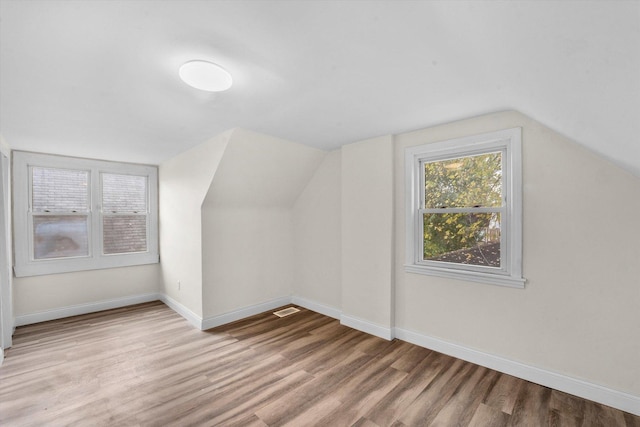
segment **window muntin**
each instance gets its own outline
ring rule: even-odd
[[[33,250],[30,254],[33,260],[74,257],[86,257],[90,255],[88,242],[89,238],[89,172],[85,170],[79,170],[41,167],[30,167],[31,209],[29,213],[29,222],[32,227],[33,241]]]
[[[407,261],[404,268],[408,272],[440,276],[509,286],[524,287],[521,271],[521,128],[515,128],[497,132],[412,147],[406,150],[407,225],[406,246]]]
[[[158,262],[157,179],[157,167],[13,151],[14,186],[15,272],[18,277],[24,276],[146,264]]]

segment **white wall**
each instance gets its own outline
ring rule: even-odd
[[[202,231],[201,208],[223,154],[233,131],[231,130],[215,137],[161,164],[159,168],[159,211],[160,233],[160,251],[162,278],[161,292],[201,318],[203,313],[202,304]]]
[[[396,234],[396,327],[543,369],[640,396],[640,341],[638,334],[640,327],[640,228],[637,221],[640,208],[640,179],[606,161],[558,134],[515,112],[506,112],[476,118],[396,136],[395,150]],[[523,174],[524,190],[523,269],[527,282],[525,290],[405,273],[402,266],[404,259],[404,149],[410,146],[508,128],[523,126]]]
[[[203,299],[205,319],[224,314],[276,299],[291,296],[293,289],[293,225],[290,209],[270,208],[237,208],[229,209],[219,208],[203,209],[202,229],[203,233]]]
[[[327,154],[308,184],[296,201],[293,210],[294,232],[294,295],[335,310],[341,310],[341,260],[342,256],[341,227],[341,150],[336,150]]]
[[[341,208],[342,222],[341,226],[342,240],[342,323],[387,338],[391,338],[393,323],[393,216],[393,139],[390,135],[343,146],[341,171],[342,181]]]
[[[293,212],[294,203],[309,181],[325,155],[325,152],[299,144],[237,128],[233,133],[206,197],[202,211],[203,301],[203,313],[205,319],[214,317],[279,298],[290,297],[294,288],[294,237]]]
[[[64,316],[65,310],[78,306],[90,306],[97,303],[150,294],[157,294],[159,281],[159,268],[158,264],[147,265],[49,275],[14,278],[14,313],[16,317],[29,317],[41,320],[59,317],[54,314],[60,312]],[[39,314],[45,315],[49,312],[55,315],[47,317],[34,317]],[[24,325],[24,320],[17,322]]]

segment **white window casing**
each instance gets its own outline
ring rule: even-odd
[[[522,275],[522,128],[513,128],[499,131],[410,147],[405,150],[406,240],[406,253],[405,272],[414,273],[519,288],[524,288],[525,280]],[[501,152],[502,165],[502,206],[497,207],[434,209],[425,208],[425,181],[424,164],[428,163],[497,152]],[[496,213],[500,215],[500,267],[494,267],[428,260],[423,259],[424,232],[423,227],[423,214],[442,213]]]
[[[60,273],[148,264],[159,262],[158,245],[158,174],[155,166],[133,164],[15,151],[13,155],[14,194],[14,239],[15,261],[14,270],[17,277]],[[87,248],[81,248],[78,253],[67,254],[60,256],[36,256],[34,237],[34,221],[46,217],[86,218],[86,234]],[[52,203],[62,206],[51,211],[34,205],[33,169],[53,170],[86,173],[86,181],[87,193],[86,207],[78,207],[78,183],[75,188],[76,206],[65,210],[64,203],[65,190],[59,188]],[[106,173],[118,176],[130,176],[146,182],[146,188],[139,192],[139,198],[144,198],[144,207],[128,212],[103,212],[103,177]],[[142,231],[138,229],[138,235],[146,234],[146,244],[140,244],[136,251],[120,252],[112,249],[109,254],[104,251],[103,223],[105,218],[117,218],[120,217],[139,218],[137,222],[141,224],[146,222]],[[81,219],[75,223],[83,223]]]

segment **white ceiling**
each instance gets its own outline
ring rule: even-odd
[[[505,109],[516,109],[597,152],[640,176],[640,1],[296,1],[234,1],[142,0],[110,1],[0,0],[0,133],[12,148],[156,164],[228,129],[238,126],[324,149],[379,135],[406,131]],[[178,78],[178,66],[190,59],[206,59],[224,66],[234,76],[234,86],[227,92],[212,95],[186,86]]]

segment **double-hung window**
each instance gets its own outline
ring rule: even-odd
[[[411,147],[406,150],[406,249],[407,257],[405,267],[406,272],[447,277],[514,287],[524,287],[522,274],[521,128],[502,131]]]
[[[15,272],[18,277],[154,263],[158,263],[157,176],[157,167],[151,166],[111,162],[14,151],[13,156],[14,186],[14,212]]]

